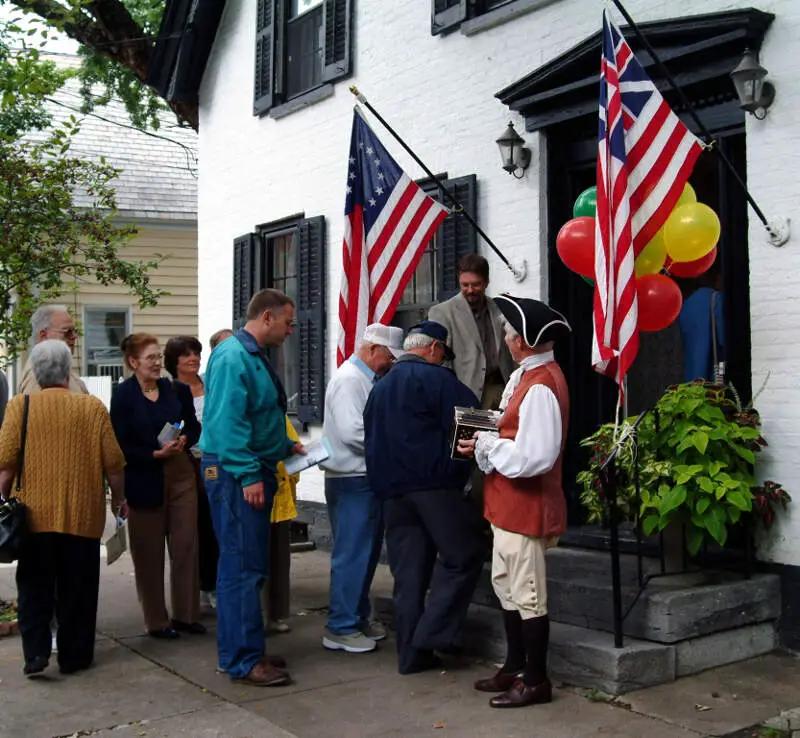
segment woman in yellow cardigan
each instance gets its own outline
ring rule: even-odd
[[[288,475],[283,463],[279,463],[277,472],[278,488],[273,504],[271,521],[269,563],[269,576],[261,591],[262,610],[266,629],[274,633],[285,633],[291,629],[287,622],[290,611],[290,570],[291,554],[290,550],[291,522],[296,516],[296,486],[300,475]],[[287,436],[294,441],[299,441],[299,437],[287,416],[286,421]]]

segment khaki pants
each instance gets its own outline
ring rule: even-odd
[[[540,538],[507,531],[492,525],[494,539],[491,576],[494,590],[503,609],[519,612],[523,620],[547,615],[547,587],[545,553],[547,549],[557,546],[558,537]]]
[[[169,551],[172,617],[180,622],[193,623],[199,619],[199,575],[197,537],[197,492],[195,474],[188,456],[181,454],[164,461],[164,502],[160,508],[130,510],[128,523],[131,553],[134,565],[137,591],[148,631],[169,627],[170,623],[165,603],[164,590],[165,542]]]

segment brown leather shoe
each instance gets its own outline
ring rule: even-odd
[[[552,689],[551,682],[547,680],[535,686],[527,686],[522,679],[517,679],[511,688],[502,694],[493,697],[490,701],[490,706],[494,708],[500,708],[521,707],[533,704],[542,704],[552,702]]]
[[[281,656],[277,655],[267,655],[263,658],[265,658],[266,662],[271,665],[280,669],[285,669],[287,666],[287,662],[285,658]]]
[[[474,683],[474,689],[484,692],[504,692],[508,690],[513,686],[515,681],[520,678],[521,674],[517,672],[511,673],[507,673],[500,670],[493,677],[479,680]]]
[[[260,687],[267,687],[284,686],[290,684],[291,680],[288,673],[271,665],[263,660],[255,665],[245,677],[238,680],[237,681]]]

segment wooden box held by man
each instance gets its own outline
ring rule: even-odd
[[[479,432],[473,440],[459,441],[461,453],[474,453],[478,466],[486,475],[484,513],[493,530],[492,583],[502,608],[508,653],[503,667],[492,677],[475,683],[475,689],[501,693],[489,701],[492,707],[516,707],[551,701],[551,684],[547,677],[547,650],[550,636],[547,606],[545,551],[555,545],[566,528],[566,504],[562,487],[562,460],[568,424],[569,402],[566,380],[553,355],[555,337],[570,328],[563,316],[537,300],[501,295],[494,300],[507,322],[505,341],[519,367],[508,380],[500,404],[503,413],[496,432]]]

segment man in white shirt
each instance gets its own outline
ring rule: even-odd
[[[495,708],[518,707],[549,702],[553,693],[547,674],[547,652],[549,640],[549,621],[547,610],[545,551],[556,544],[567,523],[566,502],[562,486],[562,460],[569,418],[569,398],[566,380],[553,355],[554,340],[570,327],[562,315],[538,300],[501,295],[494,300],[506,320],[506,344],[519,367],[510,377],[499,404],[503,413],[496,432],[477,432],[475,440],[459,441],[459,451],[475,455],[478,466],[486,475],[483,513],[493,529],[492,583],[502,609],[507,643],[506,662],[494,676],[475,682],[476,690],[501,693],[489,701]]]
[[[332,457],[321,465],[325,472],[325,492],[333,538],[331,569],[329,616],[322,643],[325,648],[353,653],[369,652],[376,648],[376,641],[385,638],[385,629],[378,623],[370,621],[369,591],[380,554],[383,537],[383,521],[380,500],[373,494],[366,477],[363,412],[373,385],[392,365],[395,359],[402,355],[403,329],[373,323],[366,328],[358,350],[335,371],[326,389],[323,433],[331,445]]]

